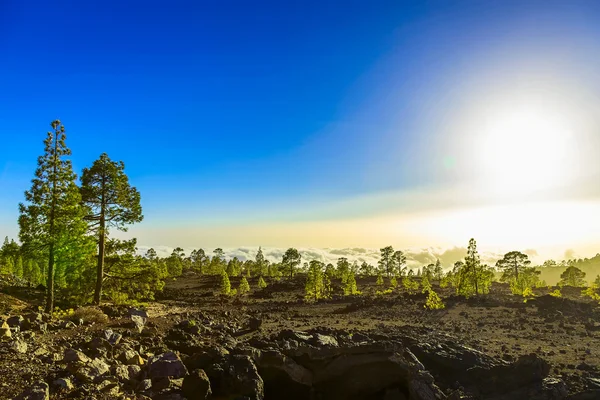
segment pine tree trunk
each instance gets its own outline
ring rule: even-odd
[[[105,235],[104,231],[105,227],[105,222],[103,217],[101,217],[99,232],[100,231],[98,246],[97,274],[97,278],[95,290],[94,300],[94,304],[99,305],[101,301],[104,271],[105,240]]]
[[[54,245],[55,244],[51,243],[49,249],[49,261],[48,265],[47,286],[47,291],[45,311],[47,313],[52,313],[54,306],[54,249]]]

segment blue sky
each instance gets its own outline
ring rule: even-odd
[[[556,96],[556,103],[540,105],[544,112],[567,104],[595,106],[600,92],[597,55],[600,51],[600,2],[505,1],[499,2],[408,1],[231,2],[223,1],[61,1],[54,3],[11,0],[0,2],[0,123],[0,231],[16,237],[17,204],[29,185],[49,122],[59,117],[65,125],[77,173],[104,152],[125,163],[132,182],[141,190],[146,220],[132,231],[144,245],[199,246],[285,245],[366,246],[392,242],[399,246],[455,245],[488,231],[470,223],[454,237],[446,226],[431,225],[431,231],[413,232],[432,216],[450,209],[501,206],[507,199],[477,184],[476,172],[485,168],[470,161],[478,148],[476,134],[463,127],[479,113],[481,104],[498,104],[497,120],[505,120],[506,104],[538,105]],[[589,162],[584,173],[574,167],[561,183],[571,202],[596,198],[597,193],[583,193],[600,168],[580,152],[577,165]],[[576,114],[567,117],[569,123],[586,121],[575,142],[597,145],[592,132],[598,126],[591,113]],[[527,201],[548,201],[546,186],[539,188]],[[508,233],[501,238],[489,235],[491,244],[512,246]],[[484,180],[500,176],[494,169]],[[551,243],[575,248],[578,243]]]

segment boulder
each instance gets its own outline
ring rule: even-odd
[[[17,353],[23,354],[27,353],[28,347],[27,343],[19,339],[16,339],[11,345],[12,350]]]
[[[148,373],[150,378],[154,379],[166,377],[175,378],[182,378],[188,374],[187,369],[179,357],[174,352],[170,352],[150,358],[148,365]]]
[[[133,315],[130,317],[132,322],[131,323],[132,328],[139,333],[142,333],[143,330],[145,325],[145,319],[140,316],[137,315]]]
[[[74,386],[70,379],[66,378],[60,378],[53,381],[53,386],[56,388],[63,390],[69,390],[73,389]]]
[[[22,323],[24,322],[24,318],[20,315],[16,315],[18,316],[13,316],[7,319],[6,322],[7,323],[9,327],[21,327]]]
[[[73,349],[67,349],[64,354],[63,361],[66,362],[79,362],[86,363],[90,361],[90,358],[86,356],[83,352]]]
[[[189,400],[204,400],[209,398],[212,394],[212,392],[209,379],[206,374],[204,370],[200,369],[192,371],[189,375],[184,378],[182,390],[184,396]]]
[[[22,400],[50,400],[49,385],[42,381],[35,383],[30,387],[17,399]]]
[[[8,324],[5,322],[4,321],[0,327],[0,340],[1,340],[5,341],[10,339],[12,337],[12,333],[10,328]]]

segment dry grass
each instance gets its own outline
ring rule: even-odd
[[[93,324],[106,323],[109,319],[107,315],[102,312],[99,308],[93,307],[83,307],[79,308],[72,314],[71,319],[77,323],[80,319],[83,320],[84,324]]]

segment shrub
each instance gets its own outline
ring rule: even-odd
[[[378,286],[383,286],[384,284],[383,276],[380,274],[378,274],[376,284]]]
[[[257,284],[259,289],[263,289],[267,287],[267,283],[265,281],[262,276],[260,276]]]
[[[434,290],[429,290],[428,295],[428,297],[424,306],[426,309],[431,310],[435,310],[444,309],[445,305],[441,299]]]
[[[555,297],[560,298],[562,297],[562,293],[561,293],[560,289],[558,289],[554,290],[555,291],[548,293],[552,296]]]
[[[402,279],[402,283],[407,292],[411,294],[415,294],[418,291],[419,287],[419,283],[409,277],[405,277]]]
[[[390,286],[393,288],[396,288],[398,285],[397,279],[394,275],[394,278],[393,276],[390,282]]]
[[[238,289],[238,293],[241,295],[243,295],[249,292],[250,291],[250,287],[246,277],[243,276],[240,281],[240,283]]]
[[[354,273],[350,272],[346,275],[346,277],[343,289],[344,291],[344,295],[348,296],[349,295],[356,295],[361,293],[358,291],[355,277]]]
[[[392,290],[391,288],[386,290],[381,291],[379,290],[374,293],[378,296],[382,296],[385,295],[392,294]]]
[[[224,272],[224,269],[221,273],[220,292],[221,295],[226,295],[226,296],[230,295],[231,291],[231,286],[229,278],[225,270]]]
[[[425,293],[431,291],[432,289],[430,282],[426,274],[421,279],[422,293]]]
[[[108,322],[108,316],[102,312],[99,308],[93,307],[81,307],[73,312],[70,318],[73,321],[83,321],[84,324],[99,324]]]

